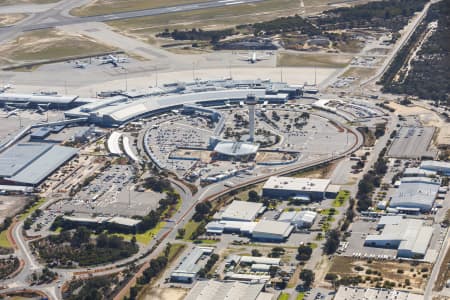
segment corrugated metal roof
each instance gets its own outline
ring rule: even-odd
[[[0,176],[8,177],[13,176],[30,164],[34,160],[38,158],[52,147],[52,144],[44,143],[22,143],[14,146],[8,149],[4,152],[0,154]]]
[[[42,181],[68,160],[78,153],[78,149],[69,147],[58,146],[54,146],[46,152],[29,164],[21,171],[14,176],[7,179],[20,183],[36,185]]]

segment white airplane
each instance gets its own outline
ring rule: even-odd
[[[6,84],[8,85],[4,85],[3,87],[0,87],[0,93],[2,93],[8,90],[9,89],[13,88],[12,87],[10,84]]]
[[[268,55],[260,56],[258,58],[256,50],[251,53],[250,54],[249,52],[247,57],[241,56],[241,59],[245,61],[247,61],[253,64],[254,63],[264,60],[266,60],[268,59]]]
[[[76,61],[74,67],[75,68],[85,69],[87,67],[87,63],[79,62],[81,61]]]
[[[128,62],[128,58],[124,57],[117,57],[111,54],[106,57],[101,59],[101,64],[111,64],[115,67],[117,67],[119,63],[124,63]]]
[[[16,110],[11,111],[7,114],[6,118],[9,118],[11,116],[16,116],[19,110],[20,109],[14,109]]]

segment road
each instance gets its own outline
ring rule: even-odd
[[[450,237],[450,230],[447,229],[447,232],[445,237],[437,259],[434,265],[430,276],[427,283],[424,294],[424,299],[432,299],[433,293],[433,288],[438,276],[443,262],[447,252],[449,251],[450,243],[449,241]]]

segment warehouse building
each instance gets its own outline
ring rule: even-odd
[[[450,162],[437,161],[433,161],[429,160],[431,161],[423,161],[420,166],[420,168],[425,170],[434,171],[440,173],[444,175],[450,175]]]
[[[440,180],[436,178],[422,177],[408,177],[402,179],[399,187],[392,198],[389,206],[402,212],[411,213],[427,212],[430,211],[437,196],[440,185]]]
[[[350,287],[341,285],[335,295],[334,300],[344,300],[365,299],[369,300],[370,299],[400,300],[424,300],[424,296],[422,295],[412,293],[405,291],[401,291],[383,288],[377,288],[355,287]]]
[[[265,208],[262,203],[251,202],[243,201],[238,201],[234,200],[222,213],[217,214],[214,218],[218,218],[223,221],[240,221],[249,222],[254,220],[260,214],[264,212]]]
[[[78,149],[47,143],[20,143],[13,146],[0,154],[0,179],[7,184],[13,184],[34,186],[38,185],[62,165],[73,157],[78,153]]]
[[[317,213],[312,211],[299,211],[301,212],[293,211],[289,211],[287,212],[283,212],[277,220],[281,222],[285,222],[289,223],[299,229],[300,228],[308,228],[312,226],[317,217]]]
[[[195,279],[199,270],[202,268],[198,263],[200,259],[203,255],[208,255],[213,252],[213,248],[209,247],[194,247],[191,252],[188,253],[182,260],[179,266],[172,272],[170,277],[172,282],[179,282],[192,283]]]
[[[237,221],[212,221],[206,225],[206,230],[208,234],[213,234],[234,233],[241,234],[246,236],[250,236],[253,231],[254,227],[256,226],[257,222]]]
[[[267,294],[262,292],[264,284],[260,283],[243,283],[236,281],[219,281],[209,280],[207,281],[198,281],[194,286],[189,292],[185,299],[186,300],[228,300],[235,299],[256,300],[260,300],[259,296],[262,294]]]
[[[378,228],[381,228],[381,233],[367,236],[364,244],[367,246],[385,248],[397,249],[397,256],[407,258],[423,258],[426,253],[432,237],[433,231],[433,227],[429,226],[425,226],[423,220],[402,218],[400,220],[398,216],[386,216],[381,220],[383,224],[379,224]]]
[[[286,240],[292,232],[294,228],[290,223],[267,220],[263,220],[258,222],[254,228],[252,234],[252,238],[256,240],[271,242],[281,242]]]
[[[265,184],[263,188],[263,196],[267,197],[284,198],[282,199],[291,198],[297,198],[306,202],[314,200],[322,200],[326,198],[332,198],[336,197],[338,189],[334,185],[330,185],[330,179],[297,178],[289,177],[282,177],[272,176]]]
[[[436,171],[432,171],[419,168],[406,168],[404,172],[403,173],[403,177],[431,177],[437,175],[437,173]]]

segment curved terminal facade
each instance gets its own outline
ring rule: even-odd
[[[73,118],[87,117],[89,121],[98,125],[109,127],[119,126],[140,117],[156,114],[175,109],[179,109],[186,105],[200,105],[204,106],[217,105],[224,105],[228,103],[237,103],[245,100],[249,94],[253,95],[257,98],[259,102],[276,103],[284,103],[291,98],[298,97],[302,92],[302,86],[293,86],[283,83],[276,83],[269,81],[241,81],[226,80],[222,81],[209,81],[184,84],[166,85],[161,88],[155,88],[145,91],[140,94],[135,92],[132,96],[128,93],[122,93],[113,97],[101,99],[75,108],[65,113],[66,117]]]

